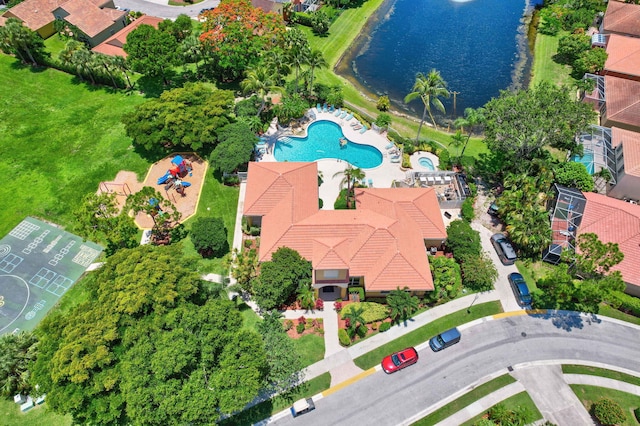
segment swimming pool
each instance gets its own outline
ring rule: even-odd
[[[331,158],[343,160],[356,167],[365,169],[377,167],[382,163],[382,153],[376,148],[369,145],[359,144],[346,139],[339,125],[330,121],[320,120],[311,124],[307,130],[307,136],[303,138],[297,137],[288,137],[280,138],[275,147],[274,154],[276,161],[305,162],[310,162],[318,160]]]
[[[418,164],[426,169],[430,170],[431,171],[435,171],[435,168],[433,163],[431,160],[431,159],[424,157],[420,157],[418,160]]]
[[[592,175],[595,173],[594,155],[592,151],[586,150],[585,149],[582,157],[575,155],[572,160],[575,162],[580,162],[584,164],[589,174]]]

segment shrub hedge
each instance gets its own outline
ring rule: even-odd
[[[365,323],[369,323],[382,320],[389,316],[388,308],[387,307],[377,303],[367,302],[357,302],[346,305],[341,312],[341,317],[344,318],[346,313],[361,306],[364,307],[364,311],[362,315]]]
[[[350,346],[351,342],[351,340],[348,335],[346,330],[344,329],[339,329],[338,334],[339,341],[342,346]]]

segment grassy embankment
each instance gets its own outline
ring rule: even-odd
[[[335,66],[360,33],[371,16],[382,4],[385,0],[367,0],[360,7],[343,11],[330,28],[329,35],[325,37],[315,36],[309,27],[299,26],[307,34],[312,49],[321,49],[329,66],[325,69],[316,70],[317,81],[329,85],[338,85],[342,87],[345,99],[360,111],[373,118],[377,117],[380,112],[376,108],[376,102],[361,92],[348,81],[333,72]],[[413,138],[417,133],[419,122],[417,118],[402,116],[396,111],[392,116],[393,121],[391,127],[406,137]],[[429,138],[449,147],[450,135],[444,132],[436,131],[426,121],[421,132],[421,138]],[[472,138],[466,150],[467,155],[476,157],[483,152],[487,152],[486,147],[480,138]],[[455,149],[451,154],[456,154]]]

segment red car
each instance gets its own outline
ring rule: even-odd
[[[384,358],[381,363],[382,368],[386,374],[390,374],[404,368],[417,362],[419,357],[417,352],[414,347],[410,347],[392,354]]]

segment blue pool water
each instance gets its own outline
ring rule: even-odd
[[[575,162],[580,162],[585,165],[589,174],[592,175],[595,173],[594,156],[593,152],[586,150],[585,150],[582,157],[575,155],[572,160]]]
[[[435,169],[433,162],[428,158],[424,157],[420,157],[418,160],[418,164],[423,167],[429,170],[434,171]]]
[[[313,123],[308,127],[308,134],[305,138],[293,137],[282,138],[276,143],[274,154],[277,161],[303,162],[310,162],[322,159],[339,159],[347,162],[356,167],[365,169],[377,167],[382,163],[382,153],[374,147],[353,142],[349,140],[342,146],[340,140],[345,137],[339,125],[330,121],[321,120]]]

